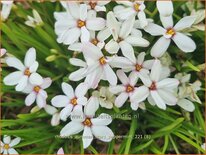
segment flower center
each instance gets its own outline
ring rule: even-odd
[[[86,118],[83,123],[83,125],[90,127],[91,127],[92,123],[90,118]]]
[[[26,70],[25,68],[24,75],[29,76],[31,75],[31,73],[28,67]]]
[[[77,105],[77,98],[75,96],[74,98],[70,100],[71,104],[75,105],[73,106]]]
[[[139,71],[143,68],[142,65],[137,64],[135,65],[136,71],[140,72]]]
[[[39,92],[41,88],[39,86],[35,86],[33,90],[37,93],[39,93]]]
[[[80,28],[86,25],[86,22],[81,20],[78,20],[77,22],[77,26]]]
[[[136,3],[134,5],[134,10],[137,12],[141,11],[140,10],[140,4]]]
[[[122,39],[124,38],[119,37],[118,36],[117,43],[118,43],[124,40]]]
[[[134,91],[134,87],[130,85],[127,85],[126,90],[127,93],[129,93],[133,91]]]
[[[92,45],[93,43],[96,47],[99,41],[97,40],[99,39],[94,38],[96,39],[92,39],[91,41]]]
[[[104,56],[99,59],[99,63],[102,65],[105,65],[106,64],[106,60]]]
[[[151,86],[148,88],[153,91],[157,89],[156,86],[155,82],[152,82]]]
[[[95,9],[95,8],[97,4],[96,2],[89,2],[89,4],[91,8],[91,9]]]
[[[8,150],[10,148],[9,144],[5,144],[4,147],[4,149]]]
[[[169,28],[169,30],[168,28],[166,34],[169,35],[174,36],[175,34],[175,30],[173,28]]]

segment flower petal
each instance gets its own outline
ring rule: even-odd
[[[162,70],[162,66],[160,61],[157,59],[156,59],[152,67],[150,75],[151,80],[156,82],[159,81],[160,75]]]
[[[6,62],[9,67],[13,67],[21,71],[24,71],[25,69],[25,67],[20,60],[14,57],[7,57],[6,60]]]
[[[133,66],[133,63],[128,59],[124,57],[116,56],[117,57],[112,57],[110,60],[112,61],[109,61],[109,63],[112,67],[126,69],[130,68],[130,70]]]
[[[175,24],[174,28],[176,31],[180,31],[187,28],[190,28],[195,21],[196,20],[196,16],[185,16],[187,17],[183,17],[180,21],[179,19],[178,23],[176,23],[176,26]]]
[[[36,60],[29,68],[29,71],[32,72],[32,73],[37,71],[39,64]]]
[[[131,33],[132,29],[134,24],[135,18],[136,17],[132,16],[123,22],[120,30],[119,37],[124,39],[125,38]]]
[[[78,105],[86,105],[87,103],[87,98],[85,97],[79,97],[77,100]]]
[[[9,148],[8,151],[8,153],[12,155],[13,154],[14,155],[18,155],[18,152],[13,148]]]
[[[174,78],[168,78],[161,80],[161,81],[156,83],[156,87],[159,89],[160,88],[167,88],[172,89],[176,88],[179,84],[179,80],[178,80]]]
[[[68,2],[70,3],[67,2],[68,5],[67,5],[69,9],[70,14],[76,19],[79,19],[80,17],[80,13],[79,15],[80,11],[80,7],[78,3],[74,2]]]
[[[93,137],[92,132],[90,127],[85,126],[84,128],[82,140],[83,140],[83,145],[84,149],[88,147],[91,143],[93,139]]]
[[[15,88],[16,91],[21,91],[25,89],[28,84],[28,76],[23,76],[19,81],[16,87]]]
[[[103,113],[102,113],[96,118],[91,119],[92,124],[96,126],[97,125],[109,125],[112,121],[112,117],[110,115]]]
[[[115,54],[118,53],[119,49],[120,48],[118,43],[112,39],[105,45],[105,47],[106,51],[111,54]]]
[[[52,82],[51,78],[44,78],[43,80],[43,84],[41,86],[42,89],[46,89],[46,88],[50,87],[50,86]]]
[[[135,103],[139,103],[145,100],[149,95],[149,89],[145,86],[141,86],[137,88],[136,88],[133,94],[131,95],[130,100],[131,102]]]
[[[30,67],[36,60],[36,52],[35,48],[30,48],[27,52],[25,56],[24,63],[26,67]]]
[[[26,106],[29,106],[35,102],[36,98],[37,97],[35,92],[33,91],[26,97],[25,102]]]
[[[68,84],[64,82],[62,84],[62,89],[64,93],[64,94],[68,96],[68,98],[72,98],[71,99],[76,95],[74,95],[74,91],[71,85]]]
[[[85,4],[80,4],[80,20],[85,21],[87,17],[87,5]]]
[[[54,99],[53,97],[51,101],[52,105],[59,108],[60,107],[65,107],[68,103],[69,105],[70,101],[68,97],[64,95],[58,95],[54,97]]]
[[[162,98],[161,98],[157,92],[158,91],[150,91],[150,93],[152,97],[155,102],[156,105],[161,109],[166,110],[166,105]]]
[[[87,104],[86,104],[84,108],[84,112],[87,117],[92,117],[96,114],[95,113],[99,107],[99,102],[97,97],[92,97],[94,96],[90,97],[90,98]]]
[[[148,43],[150,42],[145,39],[141,37],[137,36],[129,36],[124,40],[133,46],[144,47],[150,46],[148,45],[151,43]]]
[[[141,11],[138,13],[138,17],[140,22],[140,26],[141,28],[145,28],[148,24],[148,19],[147,21],[146,16],[144,12],[145,11]]]
[[[140,65],[142,65],[144,61],[146,53],[145,52],[141,52],[138,56],[137,59],[137,63]]]
[[[186,99],[182,99],[178,101],[177,104],[182,108],[187,111],[192,112],[196,109],[195,108],[194,104],[190,101]]]
[[[32,73],[29,78],[29,82],[34,85],[39,85],[43,84],[43,79],[40,74],[36,73]]]
[[[114,135],[111,129],[106,126],[93,126],[91,127],[92,131],[92,132],[96,138],[104,142],[109,142],[113,139]]]
[[[119,79],[122,83],[124,85],[125,85],[129,84],[129,80],[125,73],[121,70],[117,70],[117,72],[116,73]]]
[[[166,31],[164,28],[158,25],[153,23],[149,23],[144,29],[145,31],[153,36],[158,36],[163,35]]]
[[[20,139],[22,138],[18,137],[16,138],[10,141],[12,142],[8,145],[11,147],[16,146],[14,145],[20,144],[18,143],[22,140]]]
[[[7,85],[12,86],[17,84],[21,78],[22,78],[23,74],[21,71],[18,71],[11,73],[4,78],[3,81],[5,85]]]
[[[37,99],[36,99],[38,107],[41,108],[45,107],[46,103],[46,98],[44,97],[40,94],[38,94],[37,97]]]
[[[160,21],[161,19],[162,25],[163,25],[165,29],[172,28],[173,26],[173,19],[172,14],[171,16],[163,17],[165,16],[160,16]]]
[[[161,16],[171,16],[172,15],[174,10],[172,1],[168,0],[170,1],[159,1],[159,0],[156,2],[157,8]]]
[[[67,104],[67,106],[61,110],[60,115],[60,119],[64,121],[66,121],[68,117],[68,115],[69,117],[73,109],[73,105],[71,104]]]
[[[87,42],[89,42],[90,38],[90,33],[85,26],[81,28],[81,41],[82,43]]]
[[[72,121],[66,125],[60,132],[60,136],[70,136],[78,133],[82,131],[84,128],[83,124],[79,122],[74,122]]]
[[[3,141],[5,144],[9,144],[11,141],[11,137],[7,135],[4,135],[3,140]]]
[[[86,27],[90,30],[97,31],[104,29],[106,24],[105,20],[102,18],[95,18],[91,19],[88,19],[86,23]]]
[[[79,81],[85,77],[84,72],[85,74],[86,70],[85,68],[80,68],[80,69],[76,71],[71,73],[69,76],[69,80],[74,81]]]
[[[76,87],[75,92],[75,97],[76,95],[79,99],[79,97],[83,97],[87,92],[88,91],[88,87],[87,83],[81,83]]]
[[[87,65],[83,60],[76,58],[70,58],[69,61],[72,65],[82,67],[86,67]]]
[[[176,105],[177,103],[177,98],[170,92],[166,90],[160,89],[157,90],[157,91],[159,95],[160,95],[167,105]]]
[[[196,49],[196,45],[194,41],[189,37],[181,33],[177,32],[176,31],[175,37],[174,35],[173,40],[175,43],[182,51],[187,53],[188,52],[192,52]]]
[[[115,100],[115,106],[119,108],[120,107],[122,107],[124,103],[125,103],[128,98],[128,94],[126,92],[122,92]]]
[[[119,44],[123,55],[127,58],[134,63],[136,62],[136,57],[135,59],[134,51],[132,45],[131,45],[125,41],[121,41]]]
[[[169,46],[171,41],[171,39],[167,39],[163,36],[160,38],[159,39],[153,46],[151,50],[151,56],[156,57],[160,57],[165,53]]]
[[[117,76],[116,75],[110,66],[111,65],[106,64],[103,66],[104,70],[104,74],[108,82],[112,85],[116,85],[117,83]]]
[[[64,152],[63,148],[61,148],[57,151],[57,155],[63,155],[64,153]]]
[[[111,86],[109,87],[109,91],[115,94],[117,94],[121,92],[125,91],[125,86],[121,85],[117,85],[115,86]]]

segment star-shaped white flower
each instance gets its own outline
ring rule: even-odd
[[[169,46],[171,42],[172,39],[178,47],[179,48],[184,52],[189,53],[187,52],[192,52],[196,49],[196,45],[194,41],[189,37],[183,33],[181,31],[187,28],[191,27],[194,22],[196,18],[195,16],[187,16],[178,21],[174,27],[173,23],[173,19],[172,15],[167,17],[161,16],[160,17],[161,21],[164,27],[164,28],[160,26],[153,23],[149,23],[147,27],[144,28],[145,31],[154,36],[163,36],[158,39],[158,40],[153,46],[151,50],[151,55],[154,57],[160,57],[165,53]]]
[[[103,55],[101,50],[97,47],[94,45],[90,43],[85,43],[82,49],[84,57],[86,60],[88,68],[87,67],[86,80],[85,80],[92,88],[96,88],[101,79],[103,79],[107,81],[112,85],[116,85],[117,81],[117,79],[116,75],[112,69],[109,63],[109,59],[105,56]]]
[[[65,95],[58,95],[54,97],[51,101],[52,105],[59,108],[63,108],[60,113],[60,116],[61,120],[66,121],[66,120],[71,113],[74,109],[82,109],[82,106],[86,104],[87,102],[87,98],[85,96],[86,92],[87,94],[88,87],[86,83],[81,83],[76,87],[75,92],[71,85],[68,84],[64,82],[62,84],[62,89]]]
[[[160,108],[165,110],[166,108],[166,104],[169,105],[176,105],[177,103],[177,99],[174,94],[175,88],[176,90],[179,83],[179,80],[178,80],[174,78],[170,78],[160,79],[161,74],[162,70],[162,66],[159,60],[155,60],[155,61],[152,67],[151,72],[149,76],[147,74],[143,76],[141,75],[139,75],[143,77],[141,79],[145,86],[148,87],[148,92],[143,94],[148,96],[148,100],[150,104],[155,105],[156,105]],[[138,98],[139,92],[136,92],[131,100],[135,100],[135,98]]]
[[[25,100],[25,104],[28,106],[29,106],[35,102],[35,100],[36,100],[38,107],[41,108],[45,107],[46,103],[46,100],[48,96],[46,91],[44,89],[48,88],[51,85],[52,81],[50,78],[44,78],[42,83],[40,84],[29,85],[22,91],[29,94],[26,98]]]
[[[12,140],[11,141],[11,137],[6,135],[4,135],[3,139],[3,143],[1,140],[0,151],[1,149],[1,154],[18,154],[18,153],[13,147],[18,144],[19,144],[19,143],[21,140],[22,139],[18,137]]]
[[[46,112],[50,115],[52,115],[51,124],[52,126],[56,126],[60,124],[60,114],[57,108],[54,107],[50,105],[45,105],[44,109],[45,109]]]
[[[125,6],[119,5],[118,4],[115,8],[114,6],[114,12],[116,17],[121,20],[125,20],[132,16],[134,17],[137,16],[140,22],[141,27],[144,28],[146,25],[147,27],[148,22],[146,18],[146,16],[144,10],[145,8],[144,1],[140,1],[134,0],[136,1],[120,1],[116,2],[119,4],[123,4]]]
[[[55,32],[58,36],[57,40],[59,43],[63,43],[67,45],[74,44],[72,43],[78,42],[78,41],[80,37],[81,42],[88,42],[90,38],[90,34],[89,30],[93,31],[97,31],[102,30],[105,26],[105,21],[104,19],[99,17],[93,18],[89,18],[89,17],[86,4],[79,4],[75,2],[71,2],[67,1],[69,2],[61,2],[63,3],[66,10],[66,12],[56,12],[55,11],[54,16],[56,20],[55,27]]]
[[[103,11],[106,12],[106,8],[105,5],[106,5],[111,2],[109,1],[111,0],[103,1],[90,0],[85,2],[87,5],[88,10],[93,10],[97,12]]]
[[[94,136],[98,139],[105,142],[110,142],[114,136],[114,135],[111,129],[108,127],[106,126],[109,125],[112,121],[112,119],[110,115],[104,113],[100,114],[97,118],[94,118],[96,110],[97,110],[99,106],[98,99],[95,97],[90,97],[90,98],[84,109],[84,113],[81,111],[75,110],[72,114],[71,118],[71,122],[69,123],[61,130],[60,135],[64,137],[65,136],[69,136],[74,135],[82,131],[83,129],[83,134],[82,138],[83,142],[83,147],[86,148],[90,145],[93,139],[93,135]]]
[[[34,48],[30,48],[25,55],[24,64],[18,59],[14,57],[8,57],[6,58],[6,62],[9,67],[13,67],[19,70],[20,71],[16,71],[6,76],[3,81],[5,84],[11,86],[16,85],[16,91],[20,91],[24,90],[29,83],[34,84],[39,84],[39,85],[43,83],[43,78],[37,73],[36,72],[39,65],[37,61],[36,60],[36,52]]]
[[[147,98],[147,95],[143,95],[148,93],[148,91],[147,87],[144,86],[136,87],[137,80],[138,80],[134,74],[132,73],[131,72],[128,78],[125,73],[121,70],[118,70],[116,74],[122,83],[121,85],[113,86],[110,87],[110,91],[115,94],[119,94],[115,101],[115,106],[120,107],[124,106],[122,105],[127,101],[128,97],[130,102],[131,102],[131,107],[133,110],[137,110],[139,106],[139,104]],[[138,92],[138,97],[134,96],[137,97],[131,101],[131,97],[135,94],[133,93],[137,94]]]
[[[27,16],[28,20],[24,22],[26,23],[25,24],[31,27],[36,28],[34,27],[43,25],[43,22],[39,14],[36,10],[32,10],[32,12],[34,17],[28,16],[30,15]]]
[[[134,51],[133,46],[138,47],[145,47],[149,46],[149,42],[143,38],[142,37],[141,35],[137,35],[133,33],[132,32],[135,19],[135,17],[131,17],[126,20],[121,24],[122,23],[118,22],[113,13],[114,12],[109,12],[107,15],[107,26],[111,32],[113,39],[110,40],[105,46],[106,51],[111,54],[115,54],[121,49],[123,55],[128,58],[134,58]]]

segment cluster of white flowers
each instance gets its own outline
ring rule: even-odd
[[[143,1],[119,1],[112,11],[108,11],[106,5],[111,1],[94,1],[84,2],[60,1],[65,11],[61,12],[54,12],[55,21],[55,32],[57,36],[57,42],[68,46],[69,52],[73,51],[78,52],[85,58],[71,58],[69,63],[80,68],[69,75],[69,79],[76,82],[84,80],[74,90],[71,84],[63,82],[62,87],[63,95],[56,95],[51,101],[52,106],[46,104],[47,93],[44,89],[48,88],[51,84],[51,78],[43,78],[37,73],[38,63],[36,60],[36,52],[34,48],[29,49],[25,56],[24,65],[16,57],[7,57],[6,62],[8,66],[13,67],[19,70],[10,74],[4,78],[4,83],[11,86],[16,85],[16,91],[21,91],[28,94],[25,100],[25,104],[29,106],[36,101],[39,108],[44,108],[49,115],[53,115],[51,123],[54,126],[59,124],[60,120],[67,121],[70,116],[71,121],[61,130],[60,136],[68,136],[76,134],[83,131],[82,139],[84,148],[87,148],[93,140],[93,136],[102,141],[107,142],[111,141],[114,135],[111,129],[107,127],[112,121],[112,117],[104,112],[95,118],[95,112],[99,109],[99,105],[104,108],[111,109],[115,106],[118,108],[123,107],[124,103],[129,102],[132,110],[136,111],[138,108],[145,109],[145,102],[146,100],[152,105],[156,106],[161,109],[166,110],[166,105],[171,106],[177,105],[190,112],[194,110],[194,104],[190,101],[201,102],[196,94],[200,87],[199,81],[189,85],[189,74],[183,77],[178,75],[174,78],[170,78],[170,71],[169,66],[163,66],[162,57],[169,47],[172,39],[179,49],[184,52],[193,52],[196,48],[195,42],[182,31],[191,27],[196,20],[196,16],[188,16],[184,17],[174,26],[172,17],[173,13],[173,5],[172,1],[157,1],[157,6],[163,27],[153,23],[153,19],[147,19],[144,11],[146,7]],[[137,47],[145,48],[151,44],[143,34],[143,30],[153,36],[161,36],[151,49],[150,56],[143,52],[139,52],[134,49]],[[30,17],[26,24],[33,27],[37,24],[42,23],[41,17],[34,11],[35,18]],[[101,86],[101,81],[107,81],[109,86]],[[90,88],[93,92],[90,97],[87,92]],[[100,11],[106,14],[99,16]],[[147,56],[152,58],[147,60]]]

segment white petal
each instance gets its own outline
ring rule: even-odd
[[[159,1],[159,0],[156,2],[158,10],[161,16],[171,16],[174,10],[173,7],[173,5],[172,1],[168,0],[170,1]]]
[[[95,113],[99,107],[99,102],[97,98],[92,96],[92,98],[91,96],[88,102],[85,106],[84,108],[84,112],[87,117],[92,117],[96,114]]]
[[[54,126],[56,126],[60,124],[60,117],[59,113],[55,113],[52,117],[51,121],[51,125]]]
[[[36,99],[38,107],[41,108],[45,107],[46,103],[46,98],[44,97],[40,94],[37,95],[37,101]]]
[[[151,69],[154,63],[154,60],[147,60],[145,61],[144,62],[142,65],[144,67],[142,68]]]
[[[177,104],[182,108],[187,111],[192,112],[196,109],[195,108],[194,104],[190,101],[186,99],[182,99],[178,101]]]
[[[139,76],[141,80],[144,84],[145,86],[150,87],[152,83],[151,79],[150,79],[149,75],[145,74],[139,74]]]
[[[135,57],[133,48],[130,44],[125,41],[121,41],[119,44],[122,52],[124,56],[130,60],[134,63],[136,62],[136,58]]]
[[[195,21],[196,20],[196,16],[185,16],[187,17],[183,17],[180,21],[179,19],[178,23],[176,23],[176,26],[175,24],[174,28],[176,31],[180,31],[187,28],[190,28]]]
[[[84,68],[80,68],[80,69],[74,72],[73,72],[69,75],[69,79],[72,81],[78,81],[84,78],[85,77],[84,74],[86,71],[86,69]]]
[[[115,11],[115,15],[116,15],[118,19],[122,20],[126,20],[127,18],[131,16],[135,16],[136,15],[136,11],[133,11],[135,10],[131,7],[127,7],[129,8],[119,9],[119,11]]]
[[[134,36],[129,36],[124,40],[133,46],[144,47],[145,47],[149,46],[149,42],[145,39],[137,36],[138,37]]]
[[[68,84],[64,82],[62,84],[62,89],[64,93],[64,94],[68,96],[68,98],[73,98],[74,96],[74,91],[71,85]]]
[[[26,106],[29,106],[35,102],[36,98],[36,93],[33,91],[26,97],[25,102]]]
[[[177,103],[177,98],[170,92],[166,90],[160,89],[157,90],[158,93],[165,102],[167,105],[176,105]]]
[[[112,69],[108,64],[106,64],[103,66],[104,70],[104,74],[106,77],[106,78],[111,85],[116,85],[117,83],[117,79],[116,75]]]
[[[118,43],[112,39],[105,45],[105,47],[106,51],[111,54],[115,54],[118,53],[119,49],[120,48]]]
[[[119,79],[122,83],[124,85],[125,85],[129,84],[129,80],[125,73],[121,70],[118,70],[116,73]]]
[[[86,67],[87,64],[82,60],[77,58],[70,58],[69,61],[72,65],[82,67]]]
[[[141,11],[138,13],[138,17],[140,21],[140,24],[141,28],[145,28],[148,24],[148,22],[146,18],[146,16],[144,12],[145,11]]]
[[[11,147],[16,146],[14,145],[20,144],[18,143],[22,140],[20,139],[22,138],[18,137],[16,138],[10,141],[12,142],[8,145]]]
[[[114,135],[111,129],[106,126],[93,126],[92,127],[91,126],[92,132],[96,138],[100,140],[105,142],[109,142],[113,139]]]
[[[90,33],[85,26],[81,28],[81,41],[82,43],[87,42],[89,41],[90,37]]]
[[[6,60],[7,65],[11,67],[13,67],[19,70],[24,71],[25,69],[25,67],[20,60],[14,57],[7,57]]]
[[[83,112],[82,107],[82,105],[76,105],[73,109],[72,113],[71,111],[71,116],[70,117],[72,121],[79,122],[83,122],[84,121],[86,117]]]
[[[73,105],[72,104],[68,104],[66,107],[61,110],[60,115],[60,119],[64,121],[66,121],[66,120],[71,113],[72,109],[73,109]]]
[[[11,73],[4,78],[3,81],[5,85],[7,85],[12,86],[17,84],[21,78],[22,78],[23,74],[21,71],[18,71]]]
[[[109,39],[109,37],[111,34],[110,30],[108,28],[101,30],[97,35],[97,39],[100,41],[105,41],[108,37]]]
[[[135,18],[136,17],[132,16],[131,17],[124,21],[122,24],[119,35],[120,38],[126,38],[131,32],[134,24]]]
[[[64,152],[63,148],[61,148],[57,151],[57,155],[63,155],[64,153]]]
[[[87,17],[87,5],[85,4],[80,4],[80,20],[85,21]]]
[[[91,88],[95,89],[98,85],[98,84],[100,81],[103,73],[102,69],[98,69],[92,73],[90,73],[90,74],[86,76],[85,82],[87,82],[89,87],[90,88]]]
[[[174,78],[166,78],[166,79],[159,81],[161,82],[156,83],[156,87],[159,88],[167,88],[172,89],[177,87],[179,83],[179,80],[178,80]]]
[[[145,31],[153,36],[157,36],[162,35],[167,31],[165,29],[158,25],[153,23],[149,23],[148,26],[147,25],[144,29]]]
[[[8,151],[8,153],[12,155],[13,153],[13,155],[17,155],[19,153],[13,148],[9,148]]]
[[[90,127],[85,126],[84,129],[82,140],[83,140],[83,145],[84,149],[88,147],[91,143],[93,139],[93,137],[92,132]]]
[[[24,63],[26,67],[30,67],[36,60],[36,50],[34,48],[30,48],[27,52],[25,56]]]
[[[98,31],[103,29],[104,27],[105,29],[105,24],[106,24],[104,19],[102,18],[95,18],[93,19],[88,19],[86,23],[86,27],[90,30]]]
[[[11,137],[6,135],[4,135],[3,140],[4,143],[9,144],[11,141]]]
[[[159,81],[160,75],[162,70],[162,66],[160,61],[158,59],[156,60],[155,61],[151,70],[151,72],[150,76],[151,80],[156,82]]]
[[[73,122],[73,121],[69,123],[60,131],[60,135],[63,136],[70,136],[78,133],[82,131],[84,128],[83,124],[79,122]]]
[[[136,111],[139,107],[139,103],[137,102],[131,102],[131,106],[132,110]]]
[[[133,94],[130,98],[130,101],[134,103],[139,103],[143,101],[148,97],[149,93],[149,89],[148,88],[144,86],[139,86],[141,87],[136,88]]]
[[[111,86],[109,87],[109,91],[115,94],[117,94],[121,92],[125,91],[125,86],[121,85],[116,85],[118,86]]]
[[[42,89],[46,89],[46,88],[50,87],[50,86],[52,82],[51,78],[44,78],[43,80],[43,84],[41,86]]]
[[[134,71],[132,71],[129,75],[129,83],[131,86],[135,86],[138,80],[138,74]]]
[[[153,46],[151,50],[151,56],[156,57],[160,57],[165,53],[169,46],[171,41],[171,39],[166,39],[166,38],[162,36]]]
[[[75,19],[79,19],[80,15],[79,17],[80,13],[79,15],[80,11],[80,7],[78,3],[74,2],[69,2],[68,5],[70,13]]]
[[[146,53],[145,52],[141,52],[138,56],[137,59],[137,63],[140,65],[142,65],[144,61]]]
[[[87,83],[81,83],[76,87],[75,91],[75,95],[78,97],[82,97],[86,94],[88,90],[88,86]]]
[[[67,48],[72,51],[76,51],[81,52],[82,50],[82,43],[76,43],[72,44]],[[71,59],[72,59],[72,58],[71,57]]]
[[[38,68],[39,64],[36,60],[29,68],[30,72],[36,72]]]
[[[77,100],[78,105],[86,105],[87,101],[87,98],[85,97],[79,97]]]
[[[124,57],[118,57],[120,56],[112,58],[111,57],[111,61],[109,61],[109,63],[112,67],[126,69],[133,67],[133,63],[128,59]]]
[[[43,84],[43,79],[40,74],[36,73],[32,73],[29,78],[30,83],[34,85],[39,85]]]
[[[128,94],[126,92],[122,92],[116,99],[115,102],[115,106],[119,108],[120,107],[122,107],[124,103],[125,103],[128,98]]]
[[[16,91],[21,91],[25,89],[28,84],[28,76],[23,76],[18,83],[18,84],[15,88]]]
[[[59,96],[55,96],[51,101],[52,105],[56,107],[64,107],[70,103],[70,101],[68,97],[64,95],[57,95]]]
[[[165,29],[172,28],[173,26],[173,19],[172,15],[167,17],[161,16],[160,15],[160,19],[162,23],[162,25],[163,25]]]
[[[166,106],[164,101],[163,100],[159,95],[157,92],[158,91],[150,91],[150,93],[152,97],[155,102],[156,105],[161,109],[166,110]]]
[[[109,125],[112,121],[112,117],[110,115],[103,113],[102,113],[96,118],[91,119],[92,124],[96,126],[97,125]]]
[[[50,105],[46,105],[44,108],[47,113],[51,115],[53,115],[59,111],[54,107]]]
[[[188,52],[192,52],[196,49],[196,45],[194,41],[189,37],[181,33],[177,32],[176,31],[175,37],[174,35],[173,40],[175,43],[182,51],[187,53]]]

